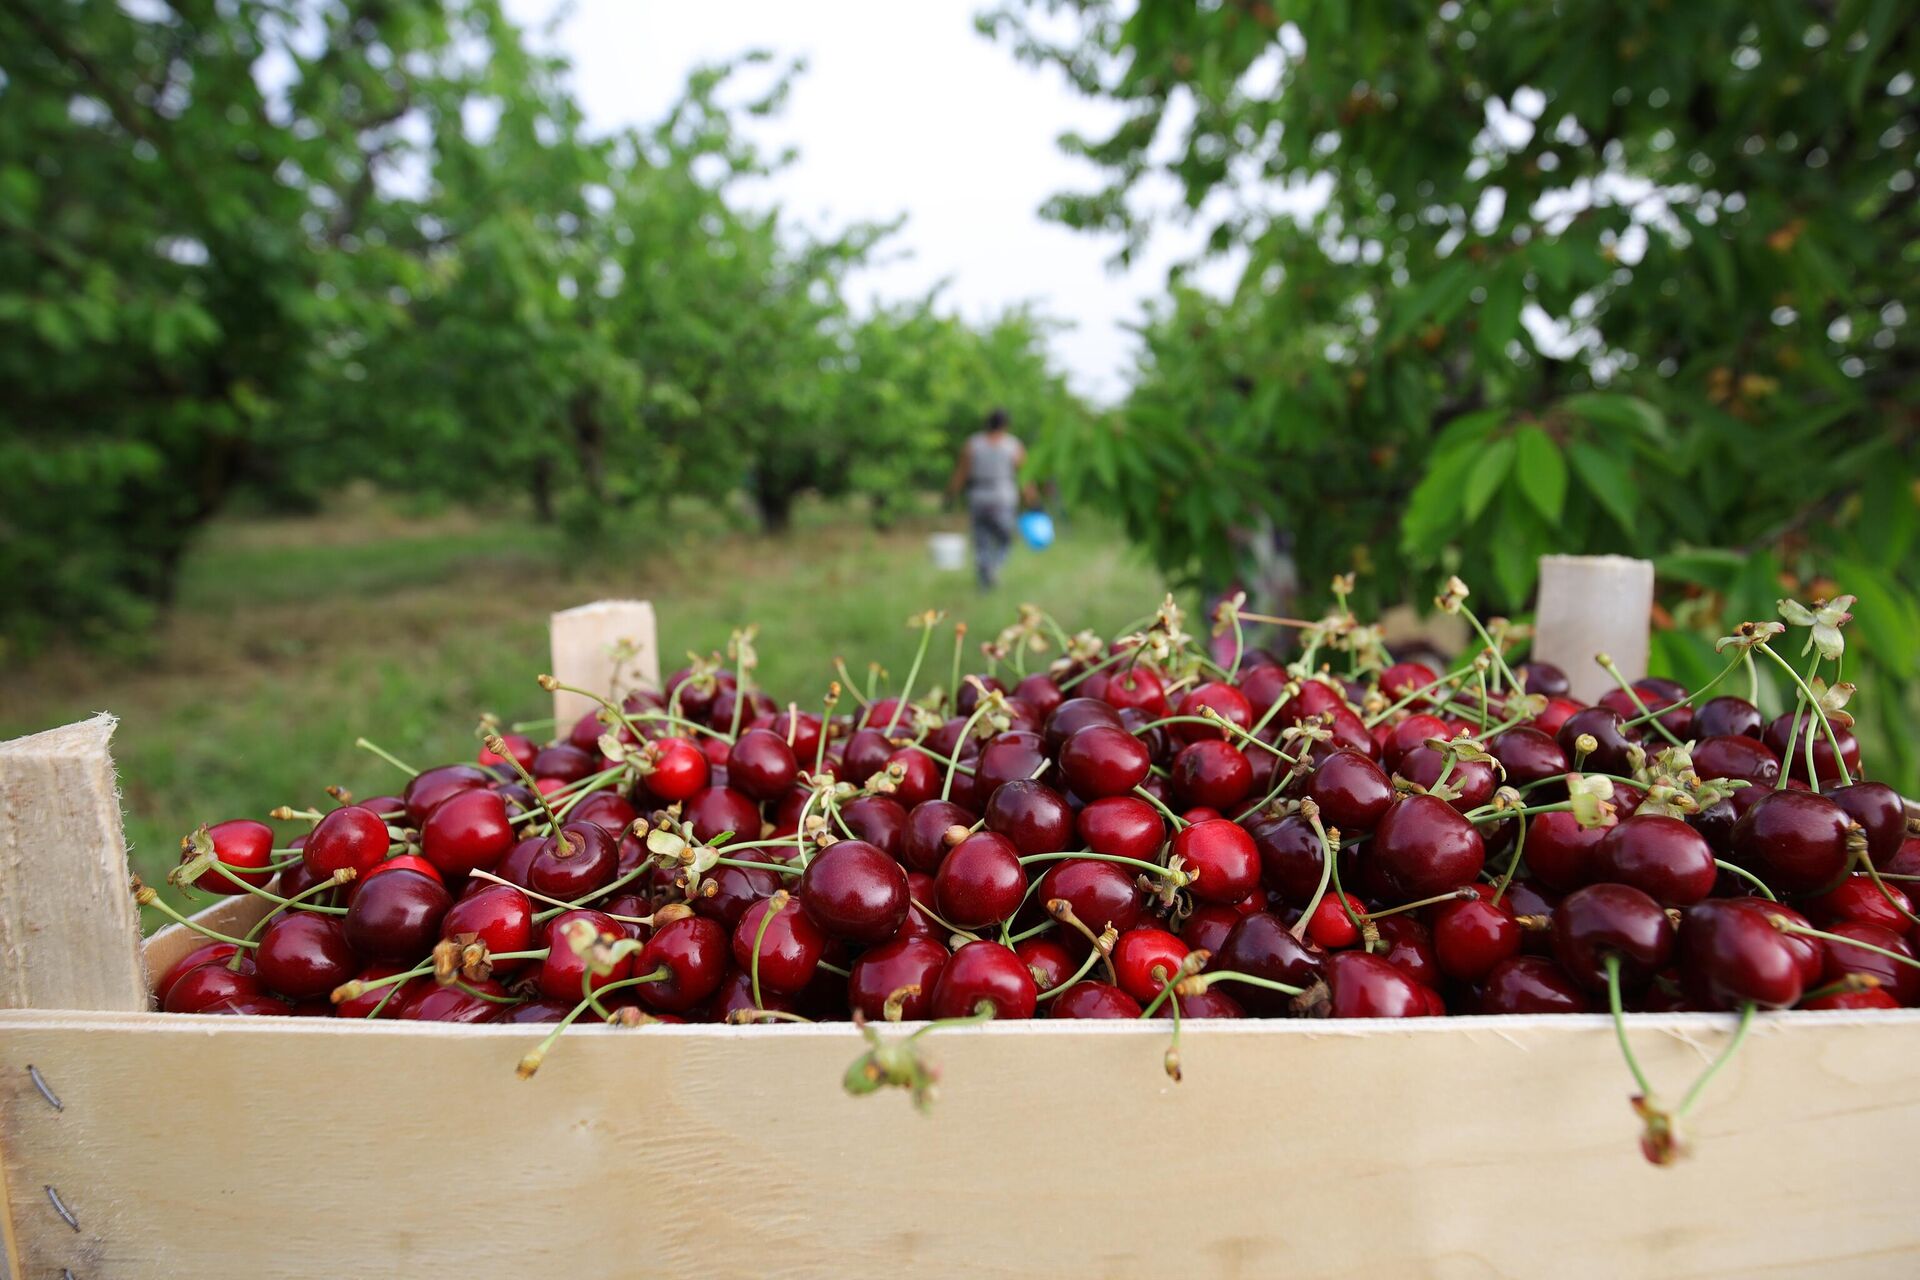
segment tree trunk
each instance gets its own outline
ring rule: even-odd
[[[550,457],[540,456],[529,469],[529,483],[536,521],[542,525],[552,525],[555,520],[555,511],[553,489],[553,465]]]

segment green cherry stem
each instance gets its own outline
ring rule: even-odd
[[[1608,982],[1609,1004],[1618,1044],[1643,1098],[1652,1101],[1653,1089],[1633,1052],[1627,1036],[1619,980],[1620,959],[1617,954],[1607,954],[1604,959]]]
[[[372,753],[410,776],[416,776],[419,771],[399,759],[389,752],[364,737],[356,738],[354,746]]]

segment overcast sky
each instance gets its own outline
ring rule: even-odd
[[[1121,393],[1135,344],[1125,325],[1139,318],[1142,299],[1161,290],[1168,264],[1191,248],[1191,236],[1165,229],[1130,270],[1118,275],[1106,266],[1116,242],[1044,222],[1036,209],[1054,191],[1090,186],[1094,170],[1059,153],[1054,140],[1065,129],[1097,130],[1117,119],[1113,107],[1081,98],[1056,72],[1023,66],[1006,47],[976,34],[971,17],[987,0],[697,0],[578,0],[557,32],[557,43],[574,65],[575,90],[593,126],[608,128],[657,120],[672,103],[691,68],[760,46],[809,64],[782,118],[757,126],[755,135],[771,146],[794,144],[800,159],[767,187],[763,197],[818,225],[908,215],[893,259],[855,278],[855,298],[911,298],[947,278],[947,301],[973,319],[1026,299],[1072,326],[1053,339],[1058,360],[1080,391],[1108,400]],[[535,32],[563,9],[558,0],[506,0],[510,13]]]

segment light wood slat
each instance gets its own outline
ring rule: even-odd
[[[650,602],[603,600],[550,615],[552,673],[563,683],[615,698],[642,686],[658,688],[660,680],[660,655],[654,610]],[[554,693],[556,732],[562,737],[580,716],[596,709],[598,704],[579,694],[563,691]]]

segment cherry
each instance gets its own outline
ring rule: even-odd
[[[1867,853],[1877,867],[1898,853],[1906,831],[1906,805],[1898,792],[1884,783],[1863,781],[1826,791],[1827,797],[1839,805],[1851,820],[1862,828],[1867,840]]]
[[[545,842],[545,837],[529,836],[518,841],[513,847],[493,868],[493,874],[517,886],[527,887],[527,876],[534,858]],[[621,845],[624,865],[627,846],[630,842],[636,853],[631,865],[622,866],[621,871],[629,871],[638,866],[639,858],[647,856],[643,841],[629,837]]]
[[[1024,1019],[1032,1017],[1036,1008],[1038,991],[1032,975],[1013,950],[994,941],[979,940],[963,944],[947,961],[935,983],[930,1011],[935,1018],[969,1017],[981,1011],[982,1005],[990,1007],[997,1019]]]
[[[1860,991],[1840,991],[1809,1001],[1801,1007],[1810,1010],[1839,1010],[1894,1009],[1901,1007],[1898,1001],[1883,988],[1876,987]]]
[[[1440,969],[1450,978],[1469,983],[1482,983],[1496,966],[1518,955],[1523,933],[1509,908],[1477,897],[1438,905],[1432,913],[1431,930],[1435,956]]]
[[[1818,784],[1823,788],[1839,784],[1841,771],[1833,750],[1817,718],[1802,709],[1800,713],[1799,732],[1793,741],[1792,759],[1787,759],[1788,740],[1793,730],[1795,711],[1784,712],[1768,724],[1763,736],[1766,745],[1782,758],[1790,776],[1807,782],[1805,751],[1810,734],[1814,744],[1813,754]],[[1858,778],[1860,774],[1860,752],[1857,740],[1850,730],[1835,724],[1833,733],[1841,748],[1841,757],[1851,777]]]
[[[1364,904],[1351,894],[1328,893],[1315,907],[1309,918],[1306,935],[1316,945],[1325,949],[1335,949],[1350,946],[1359,940],[1360,934],[1348,912],[1350,907],[1355,916],[1364,919],[1365,913]]]
[[[1189,825],[1176,834],[1172,842],[1172,852],[1184,865],[1190,878],[1189,891],[1200,902],[1233,903],[1247,896],[1260,881],[1261,859],[1252,837],[1236,823],[1225,819],[1213,819]]]
[[[1522,955],[1502,961],[1487,975],[1480,999],[1480,1012],[1487,1014],[1558,1013],[1585,1013],[1591,1007],[1586,995],[1553,961],[1540,957]]]
[[[1177,713],[1180,717],[1202,717],[1203,709],[1210,708],[1231,724],[1243,729],[1249,728],[1253,721],[1251,705],[1243,694],[1230,684],[1214,681],[1200,684],[1186,692],[1178,704]],[[1207,739],[1224,739],[1226,731],[1212,724],[1183,722],[1170,726],[1175,737],[1189,743]]]
[[[1388,961],[1363,951],[1341,951],[1328,955],[1324,963],[1325,980],[1330,992],[1325,1014],[1337,1018],[1368,1017],[1413,1017],[1430,1015],[1431,1009],[1425,988]]]
[[[1218,988],[1212,988],[1189,995],[1178,997],[1181,1017],[1189,1019],[1206,1019],[1239,1018],[1246,1015],[1241,1003]]]
[[[1049,1017],[1065,1019],[1139,1019],[1143,1005],[1120,988],[1098,981],[1084,980],[1075,984],[1048,1003]]]
[[[827,847],[812,858],[801,877],[799,891],[803,907],[815,924],[830,935],[858,945],[880,943],[895,934],[908,916],[909,890],[905,869],[872,844],[857,840],[844,840]]]
[[[271,862],[274,838],[272,829],[263,823],[245,818],[216,823],[206,829],[215,855],[221,862],[235,868],[264,868]],[[238,894],[246,891],[235,879],[256,887],[264,887],[274,876],[271,870],[236,870],[234,879],[211,867],[193,881],[193,887],[201,891],[218,894]],[[181,862],[187,861],[193,855],[183,848]],[[385,850],[385,832],[382,826],[382,855]]]
[[[758,938],[759,980],[763,989],[786,994],[797,994],[811,982],[829,941],[796,902],[784,900],[782,909],[772,914],[772,899],[764,899],[751,904],[734,927],[731,936],[731,952],[734,962],[750,976]]]
[[[726,786],[711,786],[698,792],[686,801],[682,818],[691,829],[696,840],[708,843],[730,832],[734,840],[758,840],[762,833],[762,821],[758,805],[746,794]]]
[[[664,966],[667,971],[666,979],[636,987],[640,1000],[652,1008],[671,1013],[687,1013],[716,991],[726,976],[731,950],[726,930],[716,922],[697,915],[675,920],[658,929],[633,962],[635,976],[650,974]],[[769,932],[778,927],[778,917]]]
[[[444,878],[436,867],[426,859],[414,854],[398,854],[376,864],[358,879],[347,886],[349,905],[362,886],[374,877],[393,871],[404,870],[416,872],[438,883],[444,884]]]
[[[1564,698],[1570,693],[1570,681],[1564,670],[1554,664],[1531,660],[1514,665],[1512,669],[1515,676],[1521,680],[1527,693],[1553,698],[1557,697]]]
[[[1819,983],[1824,972],[1826,956],[1823,942],[1819,939],[1782,931],[1780,935],[1799,968],[1803,986],[1811,987]],[[1809,927],[1810,922],[1801,912],[1785,904],[1757,897],[1725,899],[1742,910],[1749,911],[1802,928]]]
[[[433,809],[422,826],[422,853],[446,876],[463,876],[476,869],[491,869],[515,842],[515,831],[509,823],[505,802],[498,793],[487,790],[469,790],[452,794]]]
[[[1274,718],[1283,725],[1297,725],[1313,717],[1349,709],[1341,690],[1321,677],[1316,676],[1303,681],[1298,688],[1281,706]]]
[[[1261,881],[1270,890],[1292,905],[1303,907],[1316,891],[1323,873],[1323,849],[1319,838],[1308,822],[1297,815],[1290,815],[1279,819],[1264,821],[1250,829],[1261,863]]]
[[[1694,714],[1692,705],[1678,705],[1688,694],[1681,686],[1657,687],[1653,680],[1634,681],[1633,688],[1645,710],[1635,704],[1633,697],[1624,689],[1614,688],[1600,698],[1599,705],[1613,710],[1625,719],[1634,719],[1648,712],[1657,713],[1657,719],[1677,738],[1685,742],[1692,734]]]
[[[726,1024],[734,1012],[769,1010],[786,1013],[800,1014],[800,1002],[796,997],[767,988],[763,980],[759,1003],[755,1003],[750,972],[737,968],[729,968],[719,987],[697,1010],[691,1021]],[[622,992],[615,996],[616,1000],[628,993]]]
[[[1250,912],[1243,912],[1236,906],[1209,903],[1197,905],[1181,926],[1179,937],[1192,950],[1219,951],[1232,929]],[[1040,892],[1044,894],[1047,885],[1043,881]]]
[[[935,902],[942,917],[960,929],[978,929],[1010,919],[1025,897],[1028,881],[1017,850],[1009,839],[990,830],[972,834],[955,846],[941,864],[935,880]]]
[[[1906,893],[1896,884],[1884,882],[1885,892],[1866,874],[1854,874],[1846,877],[1838,886],[1806,903],[1809,913],[1825,927],[1840,921],[1856,921],[1874,924],[1903,933],[1911,922],[1905,912],[1911,911],[1911,903]]]
[[[1244,754],[1234,745],[1217,738],[1190,742],[1175,756],[1171,772],[1174,790],[1184,803],[1205,806],[1224,811],[1239,806],[1251,793],[1253,782],[1252,769]]]
[[[1392,728],[1383,749],[1384,758],[1389,765],[1397,768],[1399,762],[1407,753],[1425,745],[1428,740],[1435,738],[1445,739],[1451,737],[1447,724],[1437,716],[1425,713],[1418,713],[1407,716]]]
[[[1068,902],[1076,918],[1097,934],[1110,925],[1122,933],[1134,928],[1145,918],[1145,896],[1132,874],[1116,864],[1090,859],[1074,859],[1055,863],[1042,878],[1034,896],[1042,905],[1059,898]],[[1217,909],[1203,904],[1195,912]],[[1230,913],[1232,908],[1218,907]]]
[[[1125,729],[1109,725],[1092,725],[1067,738],[1060,750],[1059,765],[1062,776],[1075,793],[1090,800],[1130,794],[1150,773],[1151,761],[1147,748]]]
[[[704,754],[696,744],[683,737],[667,737],[648,742],[639,754],[639,768],[649,792],[665,804],[679,803],[688,800],[708,785],[710,766]]]
[[[504,998],[509,994],[504,986],[492,980],[464,984],[472,990],[464,990],[458,986],[437,986],[423,992],[408,1002],[399,1015],[403,1020],[469,1024],[493,1022],[507,1006],[485,998],[489,996]]]
[[[537,893],[567,901],[584,898],[605,887],[616,877],[619,855],[617,843],[604,829],[593,823],[568,821],[557,835],[546,839],[533,858],[528,871],[528,887]]]
[[[1577,711],[1561,725],[1555,739],[1571,762],[1581,759],[1575,743],[1582,736],[1591,736],[1598,746],[1578,767],[1582,769],[1619,775],[1633,772],[1628,750],[1637,743],[1638,730],[1627,731],[1624,727],[1624,718],[1610,707],[1596,706]]]
[[[1488,751],[1501,766],[1507,784],[1522,787],[1560,777],[1569,770],[1569,761],[1566,754],[1551,736],[1537,729],[1525,726],[1517,726],[1493,736],[1487,743]]]
[[[1490,801],[1498,781],[1491,765],[1482,761],[1458,760],[1448,770],[1445,753],[1433,747],[1422,745],[1407,752],[1398,762],[1396,773],[1423,789],[1430,789],[1439,784],[1444,773],[1447,786],[1460,793],[1447,804],[1464,814]]]
[[[1099,725],[1117,728],[1122,727],[1120,716],[1114,705],[1102,700],[1084,697],[1073,697],[1065,700],[1048,715],[1045,724],[1042,744],[1047,752],[1057,753],[1069,738],[1086,728]]]
[[[1103,699],[1117,709],[1138,709],[1157,719],[1171,714],[1170,705],[1166,697],[1163,684],[1155,673],[1141,664],[1111,676],[1102,692]]]
[[[1595,884],[1569,894],[1553,912],[1553,941],[1556,958],[1568,976],[1591,991],[1605,991],[1608,986],[1606,956],[1619,957],[1620,984],[1624,991],[1642,988],[1670,961],[1674,947],[1674,928],[1658,902],[1640,890],[1623,884]]]
[[[1667,907],[1686,907],[1705,899],[1712,891],[1718,872],[1711,847],[1699,833],[1678,818],[1637,813],[1607,831],[1594,852],[1590,868],[1592,878],[1634,886]]]
[[[900,800],[888,795],[859,796],[841,807],[840,815],[855,837],[873,845],[892,857],[899,857],[903,850],[910,819],[909,811]],[[924,801],[915,805],[916,810],[934,801]],[[962,825],[972,824],[969,817]]]
[[[1165,838],[1165,822],[1157,810],[1137,796],[1115,796],[1094,801],[1083,808],[1076,819],[1076,829],[1080,839],[1090,850],[1107,855],[1152,860]]]
[[[943,767],[930,756],[915,748],[909,747],[898,750],[888,758],[887,766],[889,771],[898,770],[899,775],[894,784],[894,797],[903,808],[908,810],[939,795],[944,776]]]
[[[402,868],[382,871],[361,881],[344,918],[346,936],[355,951],[372,962],[405,963],[421,958],[438,938],[442,919],[451,907],[451,897],[442,882],[418,871]]]
[[[271,989],[293,1000],[320,998],[353,976],[360,964],[339,917],[295,910],[277,916],[260,937],[260,944],[253,957],[259,979]]]
[[[984,817],[987,828],[1007,837],[1022,855],[1065,851],[1072,834],[1074,817],[1065,799],[1042,783],[1025,779],[1008,782],[995,790],[986,806]]]
[[[1176,935],[1155,927],[1139,927],[1119,934],[1111,956],[1118,985],[1143,1005],[1152,1000],[1177,973],[1188,952],[1186,944]],[[1155,970],[1163,971],[1155,977]]]
[[[1534,880],[1516,879],[1509,884],[1504,900],[1518,918],[1536,918],[1545,922],[1550,919],[1561,898],[1561,894]],[[1549,956],[1553,954],[1551,930],[1528,929],[1523,935],[1522,953]]]
[[[1379,689],[1389,702],[1396,702],[1434,684],[1439,676],[1432,668],[1423,663],[1411,661],[1393,663],[1380,673],[1378,680]]]
[[[1427,989],[1435,989],[1444,979],[1445,975],[1439,964],[1431,932],[1411,914],[1399,914],[1380,918],[1374,923],[1383,944],[1375,953]]]
[[[401,983],[378,986],[355,997],[335,1004],[333,1011],[337,1017],[366,1019],[378,1008],[380,1019],[397,1019],[412,1000],[435,984],[428,977],[417,977]],[[412,965],[373,963],[357,973],[354,980],[364,983],[377,981],[407,971]]]
[[[1762,787],[1771,787],[1779,777],[1780,763],[1776,753],[1756,739],[1744,736],[1723,735],[1703,739],[1695,743],[1690,753],[1695,772],[1703,779],[1741,779]]]
[[[1402,798],[1390,806],[1377,825],[1367,857],[1395,893],[1407,900],[1436,896],[1472,882],[1484,867],[1484,842],[1475,827],[1443,801],[1430,796],[1414,794]]]
[[[1706,900],[1686,909],[1679,932],[1679,954],[1683,988],[1691,1001],[1711,1009],[1734,1010],[1749,1002],[1767,1008],[1787,1008],[1798,1002],[1802,993],[1802,977],[1798,962],[1788,946],[1786,936],[1776,929],[1764,913],[1740,909],[1733,900]]]
[[[163,1006],[172,987],[185,974],[201,965],[228,961],[240,948],[231,942],[209,942],[197,947],[173,965],[154,986],[153,993],[155,1004]]]
[[[851,734],[844,747],[842,777],[858,785],[863,785],[869,778],[885,769],[888,759],[897,747],[876,729],[862,728]]]
[[[739,722],[743,724],[762,716],[772,716],[778,713],[778,706],[766,693],[756,690],[741,693],[736,687],[725,687],[716,693],[707,721],[710,727],[723,731],[729,731],[735,722],[736,710]],[[895,699],[885,699],[868,710],[880,709],[879,722],[883,726],[890,715]]]
[[[530,950],[535,929],[533,903],[515,886],[476,881],[481,887],[453,904],[441,920],[440,937],[464,944],[477,941],[485,945],[490,954]],[[491,960],[494,974],[510,974],[525,966],[528,960]]]
[[[1294,936],[1277,917],[1267,912],[1256,912],[1242,918],[1227,935],[1208,966],[1209,970],[1239,972],[1304,989],[1310,987],[1322,974],[1325,957],[1319,948]],[[1237,984],[1236,997],[1255,1016],[1280,1016],[1291,1012],[1291,997],[1279,991],[1247,984]]]
[[[1558,732],[1571,717],[1584,708],[1583,704],[1562,696],[1550,696],[1546,706],[1539,715],[1527,722],[1527,726],[1557,738]]]
[[[1779,892],[1803,893],[1830,886],[1846,869],[1849,859],[1847,837],[1850,820],[1845,809],[1827,797],[1794,790],[1766,791],[1738,820],[1731,835],[1733,856]]]
[[[530,766],[540,747],[531,739],[519,734],[508,733],[499,735],[508,750],[507,756],[500,756],[484,745],[479,749],[477,763],[482,766],[503,764],[510,758],[518,762],[523,768]]]
[[[1278,664],[1249,665],[1244,661],[1238,684],[1241,692],[1248,701],[1257,719],[1265,716],[1273,706],[1290,696],[1288,691],[1293,678]]]
[[[301,850],[302,861],[317,878],[329,878],[336,871],[350,867],[363,875],[385,858],[391,841],[386,824],[370,810],[356,806],[347,806],[327,813],[308,836]]]
[[[1015,947],[1016,954],[1032,975],[1040,992],[1049,991],[1061,985],[1073,976],[1078,966],[1077,961],[1064,945],[1049,937],[1034,937],[1019,942]]]
[[[1051,677],[1041,672],[1023,677],[1017,684],[1011,696],[1031,708],[1036,718],[1042,721],[1065,700],[1065,695]]]
[[[1551,811],[1531,816],[1525,831],[1524,856],[1529,873],[1546,887],[1557,892],[1567,892],[1590,883],[1595,879],[1594,862],[1596,851],[1613,826],[1584,828],[1569,811]]]
[[[600,911],[577,909],[563,912],[545,924],[544,941],[550,952],[540,963],[536,984],[545,997],[573,1005],[585,994],[588,971],[587,960],[573,951],[568,929],[578,921],[584,921],[592,927],[596,940],[603,944],[615,943],[627,936],[617,923]],[[627,955],[615,962],[608,974],[591,976],[591,988],[596,991],[612,982],[632,976],[633,956]]]
[[[1697,705],[1691,731],[1697,739],[1727,736],[1736,736],[1759,740],[1763,733],[1764,719],[1759,711],[1751,702],[1736,696],[1720,696]]]
[[[402,796],[409,822],[416,827],[421,826],[434,808],[451,795],[461,791],[485,788],[497,780],[486,770],[474,765],[451,764],[423,771],[409,781]]]
[[[787,878],[776,872],[758,867],[719,866],[702,875],[699,890],[690,903],[695,913],[714,920],[731,930],[752,905],[773,895]],[[760,850],[756,854],[765,855],[774,851]],[[638,914],[647,914],[643,908]]]
[[[589,793],[571,804],[565,816],[567,822],[590,822],[602,828],[611,838],[618,841],[638,817],[633,805],[618,793],[608,790]]]
[[[168,1013],[198,1013],[214,1011],[214,1007],[227,1002],[262,995],[262,989],[251,958],[242,961],[239,970],[231,969],[226,961],[203,963],[182,974],[172,982],[162,1007]]]
[[[900,843],[898,858],[912,871],[935,872],[950,849],[964,837],[974,821],[974,815],[951,801],[929,800],[915,807],[909,815]]]
[[[197,1011],[209,1015],[244,1016],[287,1016],[295,1011],[282,1001],[263,993],[234,995]]]
[[[903,1020],[922,1020],[929,1016],[937,981],[950,956],[945,947],[926,937],[901,937],[864,951],[851,967],[848,982],[848,1000],[853,1010],[871,1021],[883,1020],[886,998],[905,986],[919,986],[919,992],[903,998],[900,1005]]]
[[[1825,952],[1825,980],[1831,982],[1855,973],[1873,977],[1904,1006],[1911,1006],[1920,996],[1920,969],[1863,948],[1829,940],[1820,940]],[[1845,938],[1913,958],[1914,950],[1900,933],[1876,925],[1859,922],[1841,922],[1831,927],[1830,932]]]

